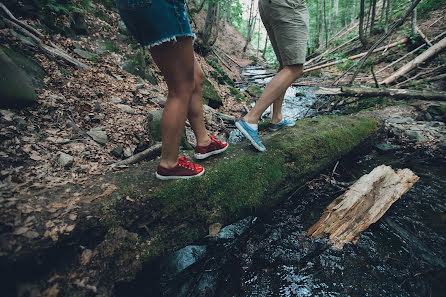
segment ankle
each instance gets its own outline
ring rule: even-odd
[[[246,116],[242,118],[242,122],[243,121],[249,124],[256,124],[256,125],[258,124],[258,120],[252,119]]]
[[[204,146],[204,147],[209,145],[211,143],[211,139],[206,134],[206,137],[198,139],[197,140],[197,146]]]
[[[178,164],[178,161],[161,160],[159,164],[162,168],[163,167],[167,169],[170,169],[174,167]]]
[[[273,124],[277,124],[283,121],[283,118],[282,117],[278,118],[279,117],[274,117],[271,119],[271,123]]]

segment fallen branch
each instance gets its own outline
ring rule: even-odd
[[[331,62],[326,64],[314,67],[307,69],[304,70],[304,73],[328,67],[333,66],[337,64],[346,62],[346,61],[358,59],[363,57],[368,54],[368,52],[365,52],[345,58],[338,61]],[[393,43],[373,50],[373,53],[383,50],[388,47],[391,48],[405,43],[409,40],[407,38],[403,38],[402,40]]]
[[[35,35],[36,35],[41,38],[44,38],[44,35],[32,27],[20,21],[16,18],[14,16],[2,2],[0,2],[0,7],[6,14],[10,20],[14,22],[18,25],[25,28],[29,31],[30,31]]]
[[[228,70],[232,71],[231,67],[227,64],[227,62],[223,60],[215,49],[212,49],[213,53],[215,54],[217,58]]]
[[[446,73],[444,73],[436,76],[425,78],[422,79],[409,81],[409,80],[404,81],[401,85],[410,86],[412,86],[427,82],[431,82],[440,80],[445,79],[446,79]]]
[[[423,44],[421,45],[405,55],[389,64],[376,72],[376,74],[378,74],[383,71],[394,65],[402,60],[403,60],[410,55],[414,54],[414,53],[423,48],[427,45],[425,44]],[[439,39],[446,35],[446,31],[436,36],[433,40],[434,42]]]
[[[223,52],[222,51],[223,55],[224,55],[228,58],[238,66],[241,68],[244,67],[236,61],[227,54]]]
[[[32,39],[47,56],[51,58],[55,58],[57,57],[62,59],[67,62],[71,65],[77,68],[81,68],[89,70],[90,67],[72,57],[62,50],[54,45],[50,46],[46,45],[43,41],[25,28],[7,18],[2,17],[3,20],[14,28],[18,30],[28,37]]]
[[[386,33],[371,47],[366,55],[362,57],[356,70],[349,83],[349,85],[351,85],[357,76],[360,70],[368,58],[381,43],[389,36],[399,27],[403,24],[408,17],[412,14],[412,12],[417,6],[421,1],[422,0],[414,0],[409,8],[401,19],[396,22],[395,23],[388,31],[387,33]],[[354,67],[354,65],[347,70],[348,71]]]
[[[360,233],[365,230],[372,224],[378,221],[390,207],[397,200],[413,186],[420,179],[410,169],[401,169],[396,172],[389,166],[382,165],[377,167],[371,172],[363,176],[342,195],[335,199],[327,208],[318,222],[307,231],[307,235],[313,239],[323,237],[328,234],[329,238],[328,243],[332,245],[334,249],[342,249],[344,244],[351,242],[356,243],[359,239]]]
[[[315,94],[320,95],[336,95],[340,96],[363,97],[370,97],[387,96],[398,99],[408,99],[431,100],[446,101],[446,92],[436,92],[415,90],[403,89],[399,89],[357,88],[350,87],[332,88],[323,88],[321,87],[315,91]]]
[[[416,29],[418,33],[426,43],[428,45],[431,47],[433,46],[433,45],[426,36],[420,29],[417,25],[416,28]]]
[[[130,157],[124,160],[122,160],[110,165],[113,168],[125,165],[130,165],[138,162],[142,160],[147,158],[152,155],[158,155],[161,153],[162,143],[158,143],[154,145],[145,150]]]
[[[419,65],[423,63],[430,58],[437,55],[440,52],[446,48],[446,37],[433,46],[402,67],[397,71],[393,74],[381,82],[381,84],[385,84],[388,85],[392,83],[401,76],[405,74],[415,68]]]

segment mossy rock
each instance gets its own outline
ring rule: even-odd
[[[442,102],[438,104],[431,103],[427,105],[427,112],[431,114],[432,115],[442,116],[442,115],[446,114],[446,103]]]
[[[161,142],[162,140],[162,129],[161,122],[163,111],[163,109],[159,109],[161,110],[156,110],[149,113],[148,118],[148,124],[147,128],[149,139],[150,145],[154,145],[157,142]],[[181,140],[180,145],[183,149],[188,150],[192,149],[192,147],[187,140],[187,138],[185,132],[184,132]]]
[[[245,94],[238,89],[234,87],[230,87],[230,91],[232,96],[234,96],[235,100],[239,102],[241,101],[245,101],[246,99],[246,98]]]
[[[145,53],[143,49],[139,49],[132,55],[127,57],[127,61],[122,64],[122,69],[132,74],[137,75],[144,79],[148,80],[152,85],[158,85],[157,78],[153,74],[150,67],[147,63]]]
[[[17,66],[24,70],[24,71],[30,79],[32,84],[35,88],[41,88],[45,87],[44,79],[46,75],[46,73],[40,65],[38,61],[30,57],[33,54],[26,52],[20,52],[6,47],[0,46],[0,50],[2,50]]]
[[[10,107],[14,107],[30,105],[36,103],[37,97],[34,88],[30,79],[22,68],[17,65],[0,49],[0,64],[2,65],[0,68],[0,106]]]
[[[202,89],[203,95],[203,103],[215,109],[216,109],[223,105],[222,99],[221,98],[218,93],[214,87],[208,79],[205,79],[203,85]]]
[[[247,89],[246,91],[252,96],[258,98],[260,98],[263,93],[263,91],[259,86],[255,85],[250,85]]]

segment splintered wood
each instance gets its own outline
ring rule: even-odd
[[[389,166],[382,165],[377,167],[371,172],[361,177],[357,182],[352,185],[348,191],[334,200],[327,208],[318,222],[307,231],[307,235],[313,239],[323,237],[329,234],[329,239],[328,243],[335,249],[342,249],[343,245],[353,241],[355,244],[359,239],[360,233],[365,230],[372,224],[379,220],[395,201],[397,200],[413,186],[420,179],[410,169],[401,169],[396,172]]]

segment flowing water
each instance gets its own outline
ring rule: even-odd
[[[337,183],[326,182],[323,178],[314,180],[309,186],[299,189],[275,209],[258,217],[249,217],[224,228],[215,238],[207,237],[164,258],[144,269],[135,282],[122,284],[117,289],[116,296],[218,296],[222,297],[237,296],[440,296],[446,296],[446,161],[431,155],[426,150],[402,148],[384,153],[374,150],[350,155],[339,162],[334,175]],[[401,199],[394,203],[382,218],[363,232],[357,244],[348,244],[340,251],[331,249],[326,243],[326,239],[311,240],[305,236],[306,231],[319,219],[324,209],[350,185],[362,176],[381,164],[391,165],[393,169],[410,168],[421,178]],[[333,173],[330,168],[325,174]]]

